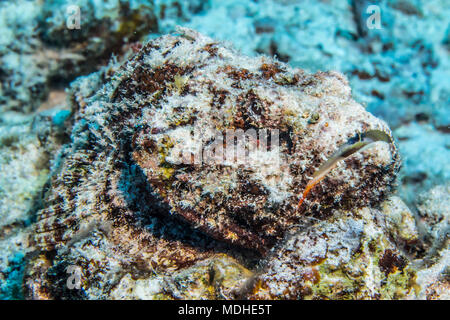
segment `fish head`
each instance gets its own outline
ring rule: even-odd
[[[325,216],[335,208],[349,208],[368,205],[380,201],[390,189],[401,164],[400,157],[391,131],[386,123],[365,110],[363,106],[341,92],[340,94],[326,98],[328,102],[315,109],[322,119],[308,126],[307,136],[299,146],[300,159],[306,159],[309,165],[300,177],[300,193],[298,207],[300,214],[311,213],[321,216]],[[336,75],[338,83],[346,80]],[[301,155],[302,148],[308,150],[305,155]],[[327,81],[328,86],[333,87],[333,81]]]

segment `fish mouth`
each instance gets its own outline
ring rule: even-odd
[[[375,142],[384,142],[389,144],[394,151],[396,149],[391,135],[383,130],[371,130],[361,133],[359,133],[355,136],[351,138],[345,143],[339,147],[339,149],[330,156],[325,163],[322,164],[314,173],[311,180],[307,184],[298,203],[298,210],[313,187],[323,180],[327,175],[339,162],[344,160],[356,153],[372,147]],[[395,158],[393,161],[396,162]]]

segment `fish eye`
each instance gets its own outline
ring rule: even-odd
[[[356,133],[356,134],[347,140],[346,144],[351,145],[361,140],[362,135],[360,134],[362,133]]]

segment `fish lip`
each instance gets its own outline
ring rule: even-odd
[[[382,129],[383,130],[374,129],[359,133],[358,133],[343,144],[313,173],[312,178],[307,184],[298,203],[298,208],[300,208],[310,191],[318,184],[336,167],[338,163],[350,157],[359,152],[361,152],[373,146],[375,143],[380,142],[388,143],[389,145],[391,156],[391,163],[387,166],[393,166],[395,172],[395,167],[400,165],[398,163],[399,159],[396,146],[390,131]]]
[[[383,130],[374,129],[362,132],[358,132],[344,143],[339,146],[336,151],[331,154],[324,163],[319,166],[314,173],[312,177],[316,176],[323,170],[329,167],[333,167],[339,162],[348,158],[354,154],[365,150],[373,146],[374,143],[379,142],[384,142],[389,144],[391,150],[391,154],[394,159],[394,150],[396,153],[396,148],[395,143],[389,131]]]

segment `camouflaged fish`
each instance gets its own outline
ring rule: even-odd
[[[265,56],[249,57],[188,29],[180,29],[178,35],[168,35],[151,41],[119,68],[78,80],[72,89],[74,117],[72,141],[64,150],[59,168],[55,173],[47,199],[48,206],[39,213],[34,241],[41,252],[56,252],[56,256],[70,255],[79,262],[81,255],[87,264],[94,254],[121,257],[129,267],[139,265],[144,269],[159,268],[179,268],[206,255],[220,243],[234,244],[238,247],[255,249],[263,253],[281,238],[287,229],[302,222],[306,216],[325,218],[338,208],[348,208],[377,203],[389,189],[399,167],[399,156],[386,123],[372,115],[351,98],[351,90],[345,77],[337,72],[321,72],[310,74]],[[240,153],[220,152],[243,146]]]

